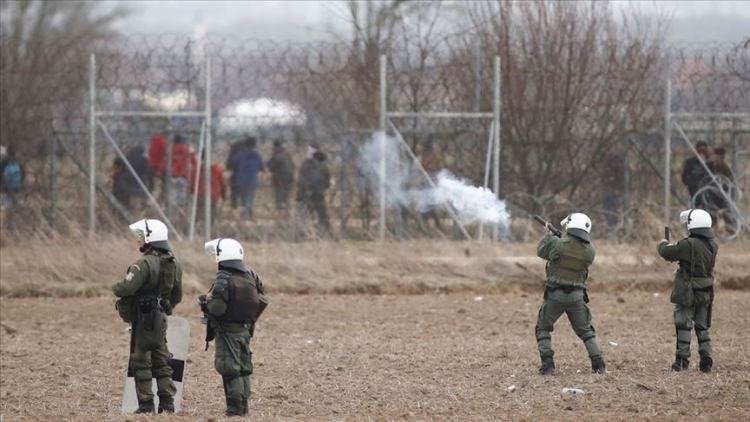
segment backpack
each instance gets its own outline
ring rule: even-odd
[[[12,191],[17,192],[21,190],[22,184],[22,178],[23,178],[21,165],[17,161],[12,161],[7,163],[3,170],[2,177],[4,186],[8,189]]]

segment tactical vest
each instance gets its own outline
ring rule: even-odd
[[[177,263],[176,258],[171,251],[159,252],[153,250],[147,253],[158,258],[158,276],[155,280],[150,278],[141,289],[142,294],[154,293],[161,298],[168,298],[174,286],[177,272]],[[149,260],[149,264],[153,264],[154,260]]]
[[[247,274],[234,274],[229,277],[227,283],[228,295],[227,310],[218,320],[222,322],[249,324],[253,323],[260,307],[259,292],[256,284],[256,280]]]
[[[704,241],[694,237],[687,239],[691,248],[691,259],[689,265],[681,266],[680,271],[685,273],[685,278],[692,281],[692,286],[697,289],[709,287],[713,285],[713,270],[717,253],[716,247],[712,246],[709,240]]]
[[[588,247],[587,244],[577,241],[572,241],[569,239],[562,240],[562,246],[559,259],[551,263],[549,274],[550,278],[558,284],[563,286],[584,287],[587,276],[587,262],[586,260]]]

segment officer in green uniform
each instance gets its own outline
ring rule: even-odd
[[[676,327],[676,358],[671,371],[682,371],[689,369],[691,331],[694,327],[698,339],[700,360],[699,369],[705,373],[711,373],[713,364],[710,334],[712,307],[714,298],[713,281],[713,270],[719,246],[713,241],[712,220],[708,212],[698,209],[683,211],[680,216],[681,222],[687,225],[689,236],[672,245],[665,239],[658,244],[657,249],[660,256],[669,262],[679,262],[679,267],[675,273],[673,290],[670,298],[674,309],[674,323]]]
[[[555,371],[551,335],[555,323],[562,314],[566,313],[575,332],[584,343],[592,362],[592,371],[596,373],[605,373],[605,363],[595,335],[595,328],[591,325],[592,315],[587,305],[586,281],[588,274],[588,268],[594,261],[595,251],[590,242],[589,234],[591,227],[591,221],[584,213],[574,213],[565,218],[560,224],[567,230],[567,237],[563,239],[553,235],[549,223],[546,227],[551,230],[538,244],[537,253],[539,257],[547,260],[544,300],[540,309],[535,329],[538,348],[542,362],[539,373],[543,375],[552,375]]]
[[[151,413],[155,412],[152,388],[152,378],[156,378],[159,400],[158,412],[174,413],[174,397],[176,390],[172,378],[173,371],[169,364],[170,354],[166,343],[167,315],[171,315],[173,309],[182,299],[182,268],[172,252],[168,242],[168,229],[161,221],[152,219],[143,219],[129,226],[132,232],[138,236],[142,256],[128,268],[125,278],[113,286],[114,294],[121,299],[117,301],[117,308],[123,320],[132,324],[131,344],[129,370],[134,373],[136,390],[139,406],[135,413]]]
[[[226,416],[245,416],[248,412],[248,399],[250,395],[250,376],[253,372],[252,355],[249,342],[254,332],[255,324],[268,303],[265,299],[263,285],[259,277],[253,270],[246,268],[243,262],[244,250],[237,240],[226,238],[219,238],[206,243],[205,247],[207,254],[215,256],[218,263],[218,273],[208,295],[199,296],[199,303],[208,320],[207,343],[215,338],[215,368],[222,376],[227,405]]]

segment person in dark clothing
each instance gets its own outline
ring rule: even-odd
[[[266,165],[271,174],[275,197],[275,205],[277,211],[290,210],[289,198],[294,182],[294,177],[295,165],[291,156],[280,140],[275,140],[273,146],[273,154]]]
[[[421,164],[424,169],[432,180],[436,182],[438,173],[444,169],[445,167],[443,162],[434,149],[434,141],[430,138],[425,144],[421,159]],[[429,219],[433,220],[438,231],[442,231],[440,220],[440,216],[436,207],[432,206],[422,211],[422,217],[426,223]],[[429,186],[426,182],[423,186]]]
[[[23,189],[25,177],[24,165],[16,159],[14,150],[11,146],[3,147],[3,151],[0,154],[0,208],[3,210],[10,208],[19,208],[19,194]]]
[[[262,154],[256,151],[257,142],[257,138],[248,138],[243,143],[234,156],[230,161],[230,169],[234,170],[232,175],[234,186],[239,189],[242,200],[243,206],[240,212],[240,216],[247,216],[251,219],[255,218],[253,208],[255,196],[259,180],[258,173],[265,170]]]
[[[331,182],[330,170],[325,162],[327,158],[326,154],[321,151],[315,151],[311,158],[306,159],[301,166],[298,184],[297,201],[303,205],[310,214],[316,213],[318,217],[318,225],[321,230],[326,233],[330,232],[330,224],[328,216],[326,200],[326,191],[330,188]]]
[[[688,188],[691,198],[703,187],[712,181],[710,175],[703,166],[702,161],[713,173],[713,162],[709,161],[708,148],[706,142],[701,141],[696,144],[698,156],[690,157],[684,162],[682,174],[682,182]],[[696,208],[706,208],[705,199],[703,194],[695,198],[695,204]]]
[[[231,172],[231,174],[228,180],[230,189],[230,205],[232,209],[236,209],[239,203],[241,202],[240,189],[236,182],[236,171],[232,165],[232,163],[239,150],[245,145],[243,141],[238,141],[231,144],[229,153],[224,167]]]
[[[113,169],[113,193],[117,199],[130,210],[140,210],[144,208],[145,204],[146,195],[136,179],[122,160],[117,157]],[[155,172],[145,155],[145,149],[139,145],[133,148],[126,154],[126,158],[137,174],[149,190],[152,190],[154,182]]]
[[[716,176],[723,176],[718,179],[722,189],[730,198],[735,193],[737,188],[734,174],[730,166],[726,163],[725,159],[726,151],[724,147],[719,147],[714,149],[715,155],[715,160],[713,164],[714,170]],[[735,228],[735,219],[730,204],[724,196],[719,193],[711,195],[711,199],[718,209],[718,213],[717,217],[722,217],[725,223],[726,228],[729,232],[733,232]]]

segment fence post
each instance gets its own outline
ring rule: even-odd
[[[172,211],[173,205],[172,199],[173,195],[172,191],[173,187],[172,181],[173,163],[173,159],[174,137],[171,122],[171,116],[167,116],[168,122],[165,132],[166,140],[166,154],[165,173],[163,176],[163,182],[164,192],[166,196],[166,215],[169,220],[171,220],[173,215]]]
[[[50,203],[49,220],[53,231],[56,231],[56,211],[57,189],[57,139],[55,135],[51,142],[50,149],[51,147],[50,166]]]
[[[493,104],[493,118],[494,124],[493,128],[494,132],[493,155],[493,189],[495,194],[498,199],[500,198],[500,164],[501,144],[500,133],[501,125],[500,121],[501,111],[500,63],[500,56],[494,56],[494,76],[493,81],[494,85]],[[496,241],[498,236],[499,222],[493,226],[492,240]]]
[[[89,73],[89,193],[89,208],[88,212],[89,216],[89,235],[91,236],[95,233],[96,225],[96,215],[95,211],[96,189],[95,161],[96,119],[96,101],[95,80],[96,70],[95,53],[90,54]]]
[[[211,89],[211,57],[204,51],[206,57],[205,61],[206,65],[206,87],[205,110],[205,143],[204,148],[205,152],[204,163],[204,213],[205,235],[206,240],[211,240],[211,223],[212,219],[210,189],[212,183],[211,178],[211,171],[212,159],[211,155],[212,145],[212,118]]]
[[[386,137],[387,123],[387,89],[386,84],[387,60],[385,55],[380,55],[380,119],[379,126],[381,139],[380,140],[380,159],[379,190],[380,194],[379,203],[379,231],[378,235],[380,240],[384,240],[385,236],[386,222],[386,155],[387,141]]]
[[[667,60],[664,112],[664,162],[664,223],[669,222],[671,218],[670,205],[671,181],[671,127],[672,123],[671,118],[671,62],[670,55],[667,53]]]

